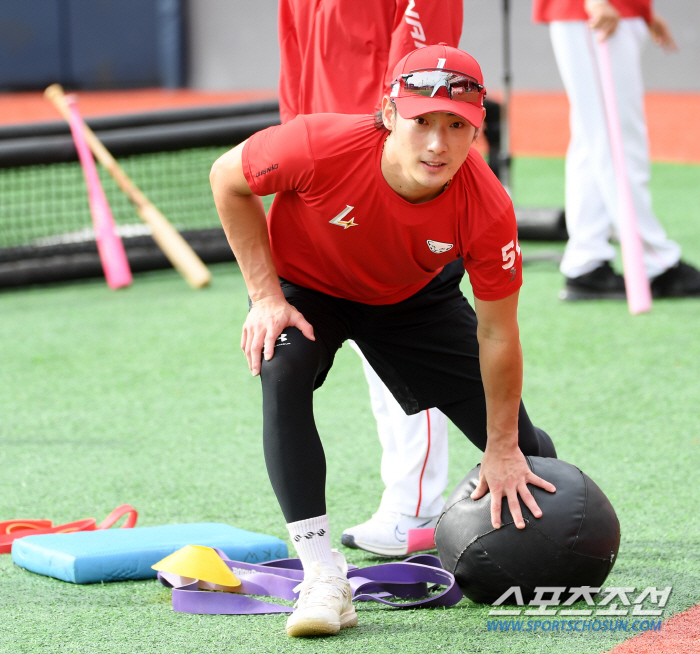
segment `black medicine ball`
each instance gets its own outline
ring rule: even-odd
[[[453,573],[465,596],[476,602],[491,604],[513,586],[520,586],[524,602],[528,603],[534,596],[536,587],[551,587],[602,586],[613,566],[620,544],[620,525],[612,505],[598,486],[578,468],[561,460],[526,456],[530,469],[541,478],[554,484],[557,492],[551,493],[532,485],[528,486],[543,514],[538,520],[520,500],[521,510],[527,527],[521,530],[514,525],[505,497],[502,506],[502,527],[497,530],[492,527],[490,517],[490,492],[476,502],[469,497],[478,485],[480,465],[471,470],[450,495],[436,528],[435,541],[443,568]]]

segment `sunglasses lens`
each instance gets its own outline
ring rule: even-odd
[[[478,102],[480,98],[480,91],[475,83],[470,80],[466,80],[463,82],[453,83],[450,85],[451,93],[451,99],[455,101],[472,102]]]
[[[448,75],[435,71],[421,71],[412,74],[405,80],[405,90],[412,93],[429,97],[441,87],[447,88]]]
[[[479,102],[481,87],[475,81],[462,75],[451,72],[439,70],[431,70],[427,71],[416,71],[404,76],[404,92],[427,97],[432,97],[438,95],[449,96],[453,101],[474,102]]]

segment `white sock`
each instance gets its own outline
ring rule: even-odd
[[[332,554],[328,518],[326,514],[321,516],[286,524],[292,541],[302,563],[305,572],[309,571],[315,563],[337,567]]]

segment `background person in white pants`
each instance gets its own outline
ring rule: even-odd
[[[279,92],[281,120],[284,124],[299,114],[322,113],[373,113],[380,108],[383,95],[388,92],[394,65],[405,55],[416,48],[441,42],[457,48],[461,36],[463,16],[462,0],[344,0],[280,0],[278,18],[281,65]],[[379,509],[370,520],[346,530],[341,537],[342,544],[384,555],[398,556],[433,547],[432,532],[418,531],[434,529],[444,504],[443,493],[447,486],[448,445],[446,416],[436,409],[407,416],[366,360],[362,357],[383,452],[381,474],[386,486]]]
[[[444,506],[443,493],[447,487],[448,464],[447,418],[440,410],[432,408],[410,416],[406,414],[352,340],[348,342],[362,359],[364,371],[369,385],[371,404],[382,448],[381,475],[385,487],[379,509],[371,520],[345,531],[340,540],[345,546],[363,549],[387,556],[398,556],[432,547],[432,535],[423,532],[427,529],[432,529]]]
[[[677,47],[666,23],[652,11],[651,0],[535,0],[533,16],[535,22],[549,23],[554,53],[570,104],[571,139],[566,157],[566,216],[569,239],[560,268],[566,279],[560,298],[568,300],[595,299],[625,299],[624,279],[609,265],[617,253],[609,240],[618,234],[617,191],[600,78],[597,43],[601,38],[608,41],[625,154],[625,161],[644,251],[644,261],[654,297],[700,296],[700,271],[681,260],[681,246],[668,238],[653,211],[649,189],[650,169],[641,62],[642,49],[650,33],[656,43],[668,51]]]

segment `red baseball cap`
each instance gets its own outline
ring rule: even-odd
[[[427,46],[414,50],[399,61],[394,69],[391,96],[401,116],[407,119],[414,118],[422,114],[433,112],[447,112],[462,117],[475,127],[480,127],[483,121],[483,100],[486,92],[483,86],[483,75],[478,62],[469,54],[443,43],[437,45]],[[443,69],[448,73],[455,73],[454,80],[460,74],[473,82],[469,95],[474,101],[457,100],[453,99],[455,93],[449,88],[449,83],[442,80],[427,94],[420,94],[407,90],[406,83],[410,84],[411,74],[420,71],[434,71],[438,72]]]

